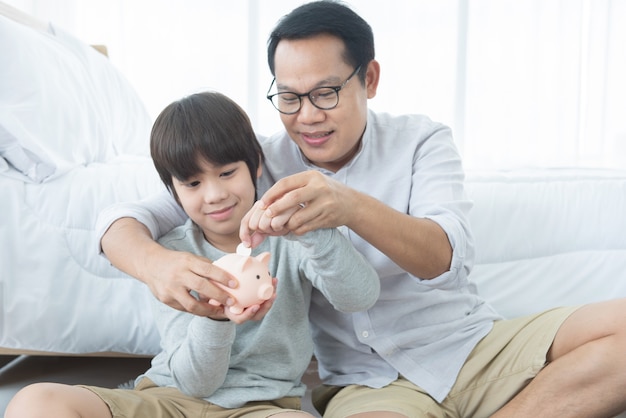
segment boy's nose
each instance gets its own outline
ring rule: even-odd
[[[227,194],[226,189],[218,185],[213,185],[206,187],[203,194],[205,203],[209,203],[218,202],[224,199]]]

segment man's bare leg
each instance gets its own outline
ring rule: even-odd
[[[553,344],[548,354],[548,365],[533,379],[531,383],[492,417],[564,417],[612,417],[626,410],[626,298],[587,305],[580,308],[565,321],[557,333]]]

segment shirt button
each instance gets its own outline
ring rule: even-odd
[[[364,338],[368,338],[369,336],[369,332],[367,331],[363,331],[362,333],[362,337]]]

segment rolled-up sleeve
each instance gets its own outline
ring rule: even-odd
[[[104,255],[102,251],[101,241],[106,232],[114,222],[122,218],[133,218],[146,226],[155,240],[161,237],[175,227],[183,224],[188,217],[168,191],[163,192],[145,199],[133,202],[122,202],[111,205],[100,212],[95,225],[96,248],[98,253]]]

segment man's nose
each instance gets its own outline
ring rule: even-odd
[[[309,97],[303,97],[302,100],[301,107],[298,113],[298,118],[300,122],[309,124],[315,122],[319,121],[325,117],[325,111],[314,106]]]

